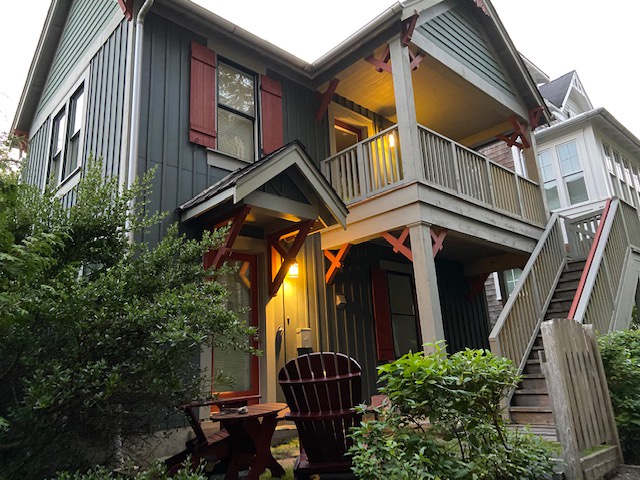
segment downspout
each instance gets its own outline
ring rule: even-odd
[[[146,0],[140,9],[136,17],[135,26],[135,40],[134,55],[133,78],[130,125],[128,177],[126,185],[129,190],[138,175],[138,148],[140,116],[141,86],[142,60],[143,53],[144,23],[145,17],[156,0]],[[128,224],[127,229],[130,243],[133,243],[134,237],[134,233]],[[129,206],[129,213],[132,213],[135,203],[135,199],[131,199]]]

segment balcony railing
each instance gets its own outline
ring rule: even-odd
[[[418,126],[422,163],[419,179],[434,187],[470,201],[538,225],[546,224],[546,216],[539,185],[471,150],[420,125]],[[321,162],[322,172],[347,205],[360,201],[402,184],[409,179],[405,177],[398,139],[397,126],[393,126]]]

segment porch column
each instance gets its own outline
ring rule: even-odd
[[[391,64],[398,125],[398,130],[404,175],[405,179],[423,178],[422,171],[420,149],[413,88],[408,47],[402,45],[401,37],[397,37],[389,42]]]
[[[432,343],[438,340],[445,340],[442,316],[440,305],[435,264],[429,224],[422,222],[409,225],[410,231],[411,249],[413,257],[413,266],[416,289],[416,294],[420,321],[421,335],[423,343]]]

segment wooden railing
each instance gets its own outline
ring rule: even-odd
[[[459,196],[487,206],[491,208],[538,225],[544,225],[546,218],[545,210],[539,185],[494,162],[474,151],[420,125],[419,133],[425,178],[426,182],[433,186],[447,190]]]
[[[632,249],[640,250],[640,219],[637,211],[634,207],[615,197],[605,209],[599,228],[590,250],[586,265],[568,317],[584,324],[592,324],[597,331],[604,334],[610,330],[623,285],[625,267]]]
[[[554,214],[549,221],[545,230],[528,261],[523,271],[514,291],[510,296],[490,335],[489,340],[493,354],[509,358],[522,372],[528,354],[538,332],[540,324],[548,306],[559,278],[566,263],[566,252],[563,238],[561,221],[558,214]]]
[[[321,166],[322,172],[334,189],[346,204],[351,204],[381,192],[404,181],[404,174],[398,139],[397,126],[393,126],[369,138],[322,161]]]
[[[541,226],[546,222],[546,214],[539,185],[490,160],[474,151],[422,126],[418,126],[422,162],[423,178],[420,173],[418,180],[422,180],[431,186],[508,215]],[[380,133],[334,155],[321,162],[321,170],[332,186],[347,205],[360,201],[401,184],[406,180],[403,166],[397,126],[393,126]]]
[[[571,260],[579,260],[586,259],[590,250],[602,216],[602,211],[588,213],[578,217],[564,218],[565,229],[569,246],[569,250],[568,255]]]

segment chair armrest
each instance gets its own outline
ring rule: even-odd
[[[321,412],[291,412],[285,415],[285,420],[300,421],[307,421],[330,420],[354,417],[360,415],[355,409],[351,408],[352,409]]]

